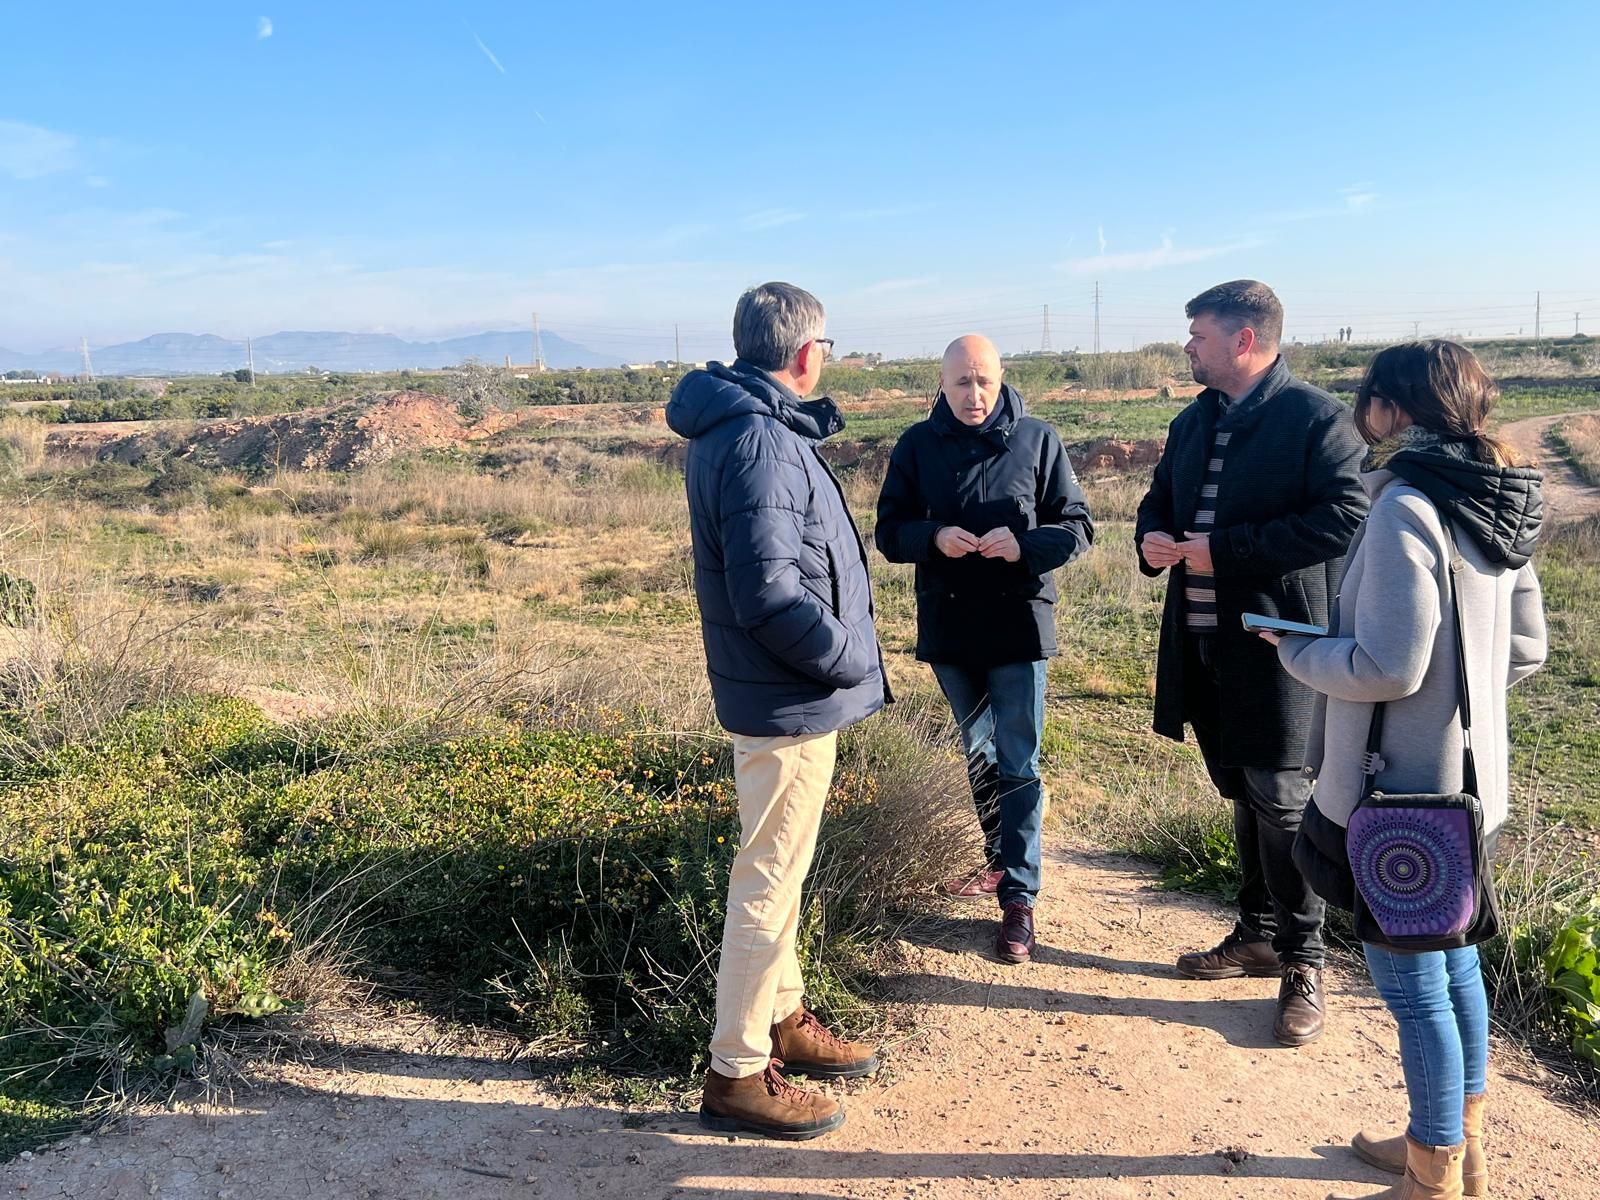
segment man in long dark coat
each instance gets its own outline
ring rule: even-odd
[[[1174,420],[1150,490],[1139,506],[1136,534],[1141,571],[1152,576],[1171,568],[1159,645],[1154,730],[1181,742],[1188,721],[1219,794],[1232,802],[1241,880],[1237,926],[1217,947],[1180,956],[1179,973],[1201,980],[1274,975],[1281,979],[1274,1034],[1285,1045],[1303,1045],[1321,1035],[1325,1015],[1323,906],[1293,864],[1291,850],[1312,785],[1302,769],[1314,695],[1284,671],[1266,643],[1242,628],[1245,611],[1325,626],[1350,541],[1368,506],[1357,472],[1364,449],[1347,409],[1329,394],[1293,378],[1279,353],[1283,310],[1273,291],[1258,281],[1241,280],[1214,286],[1187,304],[1191,338],[1185,347],[1194,377],[1206,389]]]

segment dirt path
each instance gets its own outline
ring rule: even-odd
[[[1555,426],[1576,413],[1526,419],[1506,425],[1498,432],[1521,454],[1541,467],[1545,474],[1543,492],[1547,514],[1552,521],[1567,522],[1600,513],[1600,489],[1583,481],[1568,462],[1550,443],[1550,433]]]
[[[222,1107],[146,1114],[127,1131],[103,1134],[0,1168],[0,1197],[124,1200],[133,1197],[283,1200],[317,1197],[408,1200],[550,1198],[916,1197],[949,1200],[968,1196],[1312,1200],[1335,1186],[1387,1183],[1343,1148],[1360,1124],[1401,1119],[1405,1107],[1391,1024],[1365,980],[1334,978],[1331,1028],[1320,1042],[1299,1051],[1278,1048],[1269,1035],[1275,985],[1260,979],[1205,985],[1178,979],[1167,965],[1179,950],[1214,941],[1228,926],[1215,908],[1152,888],[1148,870],[1112,855],[1075,849],[1052,852],[1041,910],[1041,950],[1032,966],[1010,968],[986,956],[993,918],[984,906],[923,928],[890,986],[894,995],[922,1005],[919,1033],[890,1052],[879,1079],[848,1087],[846,1126],[828,1139],[797,1145],[704,1135],[690,1113],[622,1111],[563,1102],[493,1055],[341,1051],[334,1066],[302,1062],[279,1068]],[[1549,1100],[1526,1065],[1500,1054],[1492,1081],[1492,1165],[1496,1200],[1571,1200],[1591,1194],[1600,1138],[1593,1123]]]

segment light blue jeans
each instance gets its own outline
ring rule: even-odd
[[[1373,982],[1397,1022],[1401,1062],[1410,1104],[1409,1135],[1417,1142],[1430,1146],[1456,1146],[1463,1141],[1462,1113],[1464,1096],[1485,1092],[1488,1049],[1488,1006],[1477,946],[1415,954],[1397,953],[1372,944],[1363,944]]]

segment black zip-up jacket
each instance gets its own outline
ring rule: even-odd
[[[1005,384],[989,418],[977,428],[959,422],[941,393],[929,417],[906,431],[895,445],[877,506],[876,545],[889,561],[915,563],[918,638],[915,656],[923,661],[981,667],[1042,660],[1056,653],[1053,572],[1082,553],[1093,541],[1094,525],[1060,438],[1048,423],[1026,415],[1021,395]],[[1022,553],[1016,564],[972,554],[949,559],[934,546],[935,533],[943,526],[956,525],[979,537],[1002,525],[1013,530]]]

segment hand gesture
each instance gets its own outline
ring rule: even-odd
[[[1008,527],[997,527],[984,535],[977,543],[977,551],[985,558],[997,558],[1013,563],[1019,561],[1021,554],[1020,547],[1013,532]]]
[[[934,543],[939,552],[949,558],[961,558],[968,554],[979,550],[981,540],[959,526],[942,526],[935,534]]]
[[[1162,531],[1152,531],[1143,536],[1140,545],[1140,552],[1149,566],[1159,570],[1175,565],[1184,557],[1172,535]]]
[[[1177,544],[1177,549],[1182,555],[1189,567],[1197,571],[1208,574],[1214,572],[1209,535],[1190,531],[1185,535],[1188,540]]]

